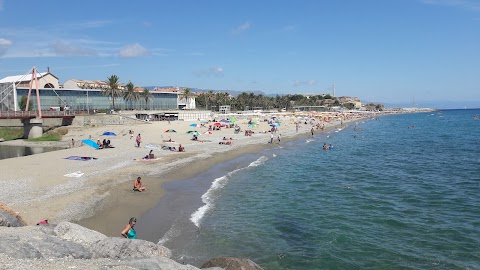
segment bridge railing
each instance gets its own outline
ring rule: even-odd
[[[38,115],[38,111],[0,111],[0,118],[26,118],[37,117]],[[42,116],[47,117],[56,117],[71,116],[75,116],[75,112],[73,111],[52,111],[48,110],[46,111],[42,111]]]

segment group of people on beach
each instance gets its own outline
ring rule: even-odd
[[[99,148],[99,149],[114,148],[113,145],[112,145],[110,140],[103,139],[102,143],[99,138],[98,140],[97,138],[97,144]]]

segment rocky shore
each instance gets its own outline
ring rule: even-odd
[[[115,237],[108,237],[100,233],[70,222],[61,222],[55,225],[51,224],[24,226],[22,220],[16,215],[7,210],[0,210],[0,260],[0,269],[130,269],[159,269],[188,270],[201,269],[191,265],[184,265],[170,259],[172,253],[168,248],[148,241],[137,239],[127,239]],[[227,270],[232,269],[256,270],[263,269],[248,259],[230,258],[223,258],[215,258],[205,263],[202,269],[219,270],[223,269]]]

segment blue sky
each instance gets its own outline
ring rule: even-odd
[[[331,93],[331,85],[335,83],[337,95],[357,96],[363,100],[395,104],[412,104],[413,98],[419,105],[426,104],[435,107],[480,107],[480,0],[352,0],[324,1],[320,0],[276,1],[195,0],[187,1],[138,1],[89,0],[75,1],[53,0],[48,1],[0,0],[0,78],[11,75],[23,74],[34,65],[42,72],[48,67],[63,82],[70,79],[104,80],[112,74],[118,75],[123,83],[130,81],[139,86],[172,85],[217,90],[226,89],[242,91],[259,90],[268,94],[279,93]]]

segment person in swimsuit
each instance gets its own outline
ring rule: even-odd
[[[137,177],[137,178],[134,182],[134,186],[133,190],[136,191],[137,191],[141,192],[145,190],[145,188],[142,183],[141,181],[141,177]]]
[[[131,218],[130,218],[129,222],[126,226],[125,228],[121,233],[123,237],[130,239],[136,239],[136,232],[134,228],[134,227],[136,223],[136,219],[137,218],[133,217]]]

